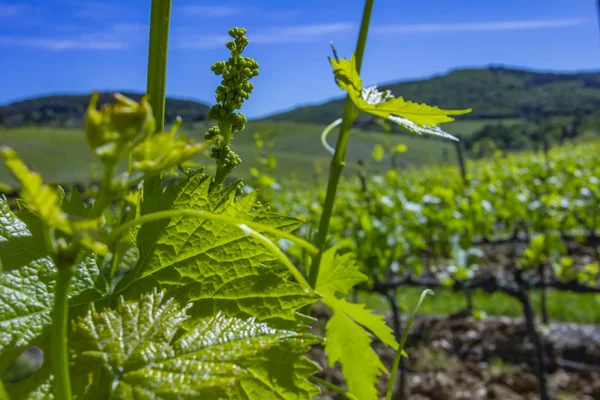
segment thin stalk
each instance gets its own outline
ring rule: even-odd
[[[119,219],[120,223],[122,223],[125,217],[125,211],[127,204],[126,195],[122,196],[119,209],[120,209],[119,214]],[[130,153],[128,157],[128,167],[127,172],[129,178],[132,174],[133,170],[133,154]]]
[[[108,234],[107,239],[107,243],[113,243],[122,235],[132,228],[147,223],[159,220],[180,217],[189,217],[202,218],[227,224],[228,225],[239,227],[245,225],[252,229],[272,233],[290,241],[308,250],[314,255],[318,254],[318,249],[310,243],[292,234],[277,229],[271,226],[243,219],[229,217],[224,215],[216,214],[204,210],[184,209],[182,210],[168,210],[147,214],[139,218],[128,221],[115,229]]]
[[[111,164],[106,164],[104,167],[104,173],[100,189],[100,193],[93,206],[90,216],[92,218],[99,218],[102,214],[105,209],[110,205],[112,198],[111,194],[112,190],[112,180],[115,166]]]
[[[67,297],[69,285],[72,275],[72,269],[69,267],[63,267],[58,269],[58,274],[55,293],[54,306],[52,313],[52,330],[51,334],[52,352],[52,370],[54,378],[54,384],[55,398],[67,400],[71,399],[71,386],[69,370],[68,349],[68,297]]]
[[[389,291],[386,295],[392,312],[392,324],[394,335],[397,340],[401,340],[402,333],[401,324],[401,315],[400,308],[398,304],[397,297],[396,288]],[[400,379],[399,386],[400,398],[405,398],[405,393],[406,371],[404,367],[404,362],[403,358],[400,358],[399,371],[400,369]]]
[[[535,348],[535,363],[540,393],[540,400],[548,400],[549,397],[544,367],[544,360],[543,349],[540,337],[535,326],[533,309],[530,302],[529,297],[526,292],[523,292],[521,299],[527,330]]]
[[[467,306],[467,310],[471,313],[473,313],[474,309],[473,302],[472,294],[472,290],[470,287],[466,287],[464,290]]]
[[[455,145],[457,160],[459,167],[463,184],[465,187],[468,185],[468,181],[465,161],[462,146],[460,142],[455,142]]]
[[[10,400],[10,398],[4,387],[3,383],[2,382],[0,378],[0,400]]]
[[[222,160],[218,158],[217,163],[217,169],[215,175],[214,181],[217,186],[223,183],[228,175],[232,170],[228,167],[226,167]],[[222,143],[220,144],[221,148],[229,145],[231,140],[232,134],[231,127],[231,123],[228,122],[224,123],[219,123],[220,134],[222,137]]]
[[[273,253],[277,256],[282,264],[284,264],[290,273],[297,281],[303,289],[305,289],[306,293],[315,293],[306,279],[305,279],[303,274],[296,268],[282,251],[279,247],[278,247],[270,240],[263,235],[244,226],[240,227],[247,233],[262,242],[264,246],[270,248]]]
[[[538,381],[540,400],[549,400],[549,396],[544,365],[544,351],[541,340],[536,328],[534,311],[528,294],[527,288],[522,276],[522,271],[516,270],[514,274],[518,287],[515,297],[518,299],[522,306],[525,319],[526,328],[528,332],[531,341],[534,346],[535,352],[535,364]]]
[[[330,171],[325,201],[319,224],[319,228],[315,244],[320,252],[314,260],[309,271],[309,282],[313,288],[316,283],[319,271],[322,253],[325,247],[329,226],[337,191],[337,187],[339,183],[345,163],[346,153],[349,140],[349,132],[356,118],[355,108],[352,101],[348,95],[346,99],[342,121],[336,145],[335,152],[330,165]],[[366,0],[365,7],[363,13],[360,31],[355,53],[356,65],[357,72],[360,73],[368,32],[374,0]]]
[[[418,302],[415,308],[414,308],[405,328],[404,329],[394,361],[392,370],[388,384],[386,395],[386,400],[391,400],[393,392],[394,385],[400,362],[401,357],[405,354],[404,348],[408,335],[410,329],[413,323],[416,316],[418,310],[422,304],[427,294],[433,295],[435,293],[429,289],[425,289],[422,293]]]
[[[542,322],[545,326],[549,323],[549,319],[547,305],[546,283],[545,272],[545,265],[541,264],[538,269],[538,271],[540,282],[540,309],[542,318]]]
[[[164,131],[164,125],[166,90],[166,78],[169,30],[171,6],[171,0],[152,0],[151,9],[148,62],[147,83],[147,92],[149,99],[157,125],[156,130],[158,133]]]
[[[358,400],[355,396],[350,393],[345,391],[341,388],[325,380],[319,378],[315,376],[312,376],[308,379],[314,383],[315,383],[325,387],[341,395],[347,399],[350,400]]]
[[[183,210],[168,210],[147,214],[139,218],[128,221],[111,232],[107,237],[108,243],[113,243],[123,234],[133,227],[142,225],[154,221],[179,217],[189,217],[202,218],[223,223],[240,229],[256,238],[272,251],[285,266],[303,288],[312,292],[312,288],[298,269],[294,266],[280,249],[269,239],[256,231],[259,230],[274,234],[291,241],[311,251],[314,255],[318,250],[311,244],[291,234],[284,232],[272,227],[250,221],[233,218],[200,210],[185,209]]]
[[[51,227],[47,225],[43,225],[43,235],[46,247],[48,250],[50,255],[54,256],[56,254],[57,250],[57,246],[54,234],[54,228]]]

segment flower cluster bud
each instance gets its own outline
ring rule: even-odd
[[[242,161],[240,157],[236,153],[231,150],[230,146],[227,145],[220,148],[213,148],[211,153],[211,157],[217,160],[220,160],[224,167],[228,169],[232,169],[239,165]]]
[[[227,47],[231,50],[231,57],[226,61],[220,61],[211,66],[211,70],[217,75],[222,75],[221,85],[215,91],[217,103],[209,113],[208,118],[213,119],[218,119],[230,114],[236,109],[240,109],[244,100],[247,100],[254,87],[248,80],[258,75],[259,64],[253,59],[240,55],[248,43],[248,39],[245,36],[246,30],[242,28],[233,28],[229,31],[229,35],[235,40],[227,43]]]
[[[211,140],[212,140],[220,134],[220,129],[218,126],[214,126],[210,128],[209,128],[205,134],[204,135],[204,139],[208,141]]]
[[[111,105],[104,105],[98,110],[99,93],[94,92],[85,115],[85,127],[88,145],[92,151],[103,163],[114,164],[120,161],[127,143],[131,142],[141,136],[148,137],[154,133],[156,126],[156,122],[147,96],[143,96],[139,103],[119,93],[113,95],[115,103]]]

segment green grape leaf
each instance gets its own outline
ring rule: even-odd
[[[397,347],[398,344],[390,327],[386,325],[383,315],[375,314],[370,310],[366,308],[365,304],[347,302],[345,299],[336,299],[326,298],[324,301],[334,309],[345,314],[357,323],[365,327],[370,331],[386,345],[392,347]]]
[[[211,143],[198,144],[181,136],[177,137],[175,136],[181,122],[179,118],[170,132],[161,132],[148,137],[144,141],[140,143],[132,149],[133,160],[132,167],[147,174],[156,174],[184,162],[194,155],[208,147]]]
[[[349,318],[342,311],[334,309],[334,313],[326,325],[326,344],[325,348],[330,366],[339,361],[342,365],[342,371],[347,382],[349,392],[359,399],[372,400],[380,398],[375,387],[379,375],[387,371],[377,354],[370,349],[372,339],[364,329]]]
[[[277,320],[294,324],[302,317],[296,312],[299,308],[316,300],[314,294],[307,293],[298,285],[290,280],[286,269],[275,262],[277,257],[259,241],[240,228],[215,222],[202,218],[179,217],[146,225],[139,229],[137,237],[140,259],[133,271],[123,278],[115,290],[128,298],[135,297],[157,285],[163,288],[177,290],[179,298],[195,303],[190,313],[196,317],[211,317],[220,311],[231,317],[256,317],[262,321]],[[178,186],[172,186],[163,191],[158,181],[150,194],[145,194],[141,207],[142,214],[167,209],[197,209],[272,226],[282,231],[290,231],[300,225],[300,220],[274,214],[256,204],[256,191],[236,200],[237,185],[222,188],[218,186],[212,187],[210,178],[198,173]],[[277,239],[273,234],[258,231],[271,240]]]
[[[0,198],[0,263],[6,267],[0,274],[0,374],[4,374],[23,351],[32,346],[37,346],[47,355],[50,347],[49,339],[51,320],[50,314],[53,306],[56,269],[51,258],[43,245],[42,224],[39,217],[28,212],[13,213],[4,199]],[[107,283],[100,271],[93,256],[88,255],[77,265],[70,287],[69,296],[72,314],[76,312],[77,308],[91,301],[104,298],[108,291]],[[34,394],[40,385],[47,385],[48,373],[46,364],[40,371],[20,382],[5,384],[7,390],[15,398],[35,398]]]
[[[407,146],[404,144],[399,144],[395,146],[394,146],[392,150],[395,153],[403,153],[407,151]]]
[[[87,206],[86,205],[79,191],[76,186],[73,186],[70,195],[65,198],[62,205],[63,210],[68,214],[76,217],[85,218],[91,207]]]
[[[41,220],[49,226],[71,235],[77,240],[93,251],[100,254],[106,254],[108,250],[106,245],[98,239],[98,221],[73,218],[65,213],[61,208],[61,199],[58,193],[49,186],[44,184],[40,175],[31,171],[27,167],[12,149],[5,147],[1,147],[0,152],[7,167],[19,181],[22,187],[20,195],[28,210],[38,215]]]
[[[373,159],[378,162],[382,160],[385,154],[385,150],[384,147],[380,144],[376,144],[373,149],[372,154]]]
[[[348,294],[349,290],[358,284],[367,281],[367,277],[361,272],[356,264],[352,253],[347,253],[343,255],[336,255],[337,247],[332,247],[325,251],[322,256],[321,265],[316,285],[316,291],[324,295],[328,295],[335,297],[338,293],[344,296]]]
[[[453,121],[452,115],[459,115],[469,113],[472,109],[458,110],[446,110],[424,104],[420,104],[405,100],[401,97],[393,97],[389,91],[379,92],[376,87],[364,88],[356,67],[355,55],[353,53],[350,60],[345,58],[339,59],[329,58],[331,63],[338,86],[347,92],[355,106],[361,111],[366,112],[375,116],[393,121],[409,131],[419,134],[426,133],[456,139],[451,135],[441,130],[437,125]]]
[[[85,386],[86,398],[136,399],[141,398],[183,399],[216,398],[224,399],[235,398],[287,399],[310,398],[318,393],[318,389],[306,380],[318,370],[316,365],[303,357],[311,344],[319,341],[313,336],[290,331],[274,329],[253,319],[245,320],[227,317],[220,313],[212,317],[198,320],[185,331],[181,326],[189,317],[186,313],[190,305],[182,307],[174,298],[167,298],[166,293],[155,291],[134,302],[120,300],[116,311],[110,310],[96,311],[93,306],[85,317],[81,317],[74,323],[72,349],[76,384]],[[89,376],[96,377],[90,383]]]
[[[330,367],[339,361],[342,365],[342,371],[347,382],[350,393],[361,399],[377,399],[377,392],[375,387],[379,375],[387,370],[371,347],[372,335],[363,328],[366,328],[386,345],[397,348],[398,344],[394,337],[392,330],[386,325],[382,315],[373,314],[364,304],[349,303],[345,299],[336,297],[337,293],[346,296],[352,287],[366,280],[366,276],[360,272],[350,253],[340,256],[336,255],[336,248],[330,248],[323,255],[316,287],[316,291],[324,296],[322,300],[335,313],[326,324],[326,340],[325,349]]]

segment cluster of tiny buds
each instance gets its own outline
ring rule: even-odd
[[[215,63],[210,69],[217,75],[222,75],[221,85],[216,90],[216,96],[217,104],[210,109],[208,118],[215,119],[223,118],[235,109],[240,109],[244,100],[248,99],[254,87],[249,81],[253,77],[259,74],[259,65],[254,59],[241,56],[242,52],[248,43],[248,39],[245,36],[246,30],[242,28],[232,28],[228,34],[235,39],[231,42],[227,42],[227,47],[231,50],[232,56],[226,61],[220,61]]]
[[[210,128],[209,128],[205,134],[204,135],[205,140],[208,140],[206,141],[212,140],[220,134],[220,130],[218,126],[214,126]]]
[[[237,166],[242,162],[240,157],[234,152],[229,148],[231,147],[227,145],[219,149],[218,147],[212,148],[211,157],[222,162],[227,168],[232,169]]]
[[[243,193],[244,182],[240,181],[236,183],[236,194],[237,196],[241,196]]]
[[[244,129],[247,122],[246,118],[243,114],[239,113],[234,113],[232,117],[231,130],[234,133],[238,133]],[[204,139],[208,141],[213,139],[220,135],[220,128],[217,126],[213,126],[206,131],[204,135]]]

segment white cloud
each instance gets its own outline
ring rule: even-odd
[[[283,10],[279,11],[271,11],[266,13],[265,16],[266,17],[270,19],[282,20],[285,19],[291,19],[299,15],[300,13],[296,10]]]
[[[88,19],[94,19],[96,20],[114,18],[115,15],[125,15],[130,9],[124,4],[110,3],[97,0],[54,0],[54,3],[61,6],[66,6],[69,14],[75,18]]]
[[[0,45],[23,47],[30,47],[48,50],[58,51],[69,50],[120,50],[128,48],[127,44],[122,42],[106,41],[96,41],[81,39],[61,39],[57,38],[53,39],[24,38],[20,37],[4,36],[0,36]]]
[[[0,36],[0,45],[7,46],[24,47],[28,47],[54,51],[77,50],[123,50],[132,47],[139,37],[145,31],[146,26],[142,24],[119,23],[111,26],[104,30],[87,34],[71,35],[67,38],[63,37],[58,37],[52,38],[46,37],[42,38],[36,37],[24,37],[5,35]]]
[[[227,35],[204,35],[202,36],[187,36],[181,39],[179,39],[176,35],[173,39],[175,46],[179,48],[194,49],[204,50],[207,49],[212,49],[222,47],[229,41],[231,40],[231,37]]]
[[[257,32],[249,34],[249,39],[252,44],[270,44],[293,43],[304,42],[321,37],[347,31],[355,28],[355,25],[350,23],[331,23],[325,24],[296,25],[269,29],[262,32]],[[221,47],[232,38],[226,35],[195,35],[185,34],[180,37],[175,35],[174,40],[175,46],[180,48],[199,49],[209,49]]]
[[[345,32],[353,29],[355,25],[351,23],[327,23],[323,24],[319,24],[299,25],[276,28],[260,33],[252,35],[250,39],[251,39],[253,43],[280,43],[301,42],[315,38],[333,34],[341,32]]]
[[[228,17],[239,14],[242,9],[238,8],[222,6],[183,6],[178,8],[178,11],[184,14],[196,16],[211,17]]]
[[[560,28],[572,27],[584,24],[587,20],[580,18],[568,18],[564,19],[542,20],[522,20],[504,21],[461,23],[435,24],[422,24],[394,25],[373,27],[373,32],[402,34],[405,33],[441,33],[464,32],[498,31],[521,30],[530,30]]]
[[[0,18],[10,18],[15,17],[20,15],[24,7],[22,5],[18,5],[10,4],[0,3]]]

